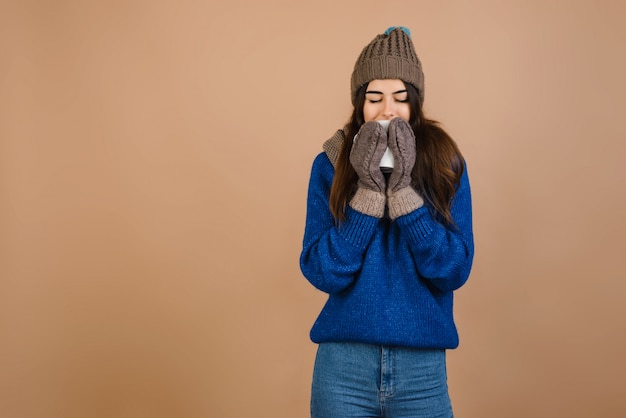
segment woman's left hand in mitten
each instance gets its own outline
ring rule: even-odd
[[[399,118],[395,118],[390,121],[388,136],[388,145],[394,157],[394,167],[389,179],[387,186],[389,213],[390,219],[395,219],[400,216],[405,215],[417,209],[423,205],[423,200],[411,186],[412,176],[412,172],[416,159],[416,139],[412,128],[406,120]]]

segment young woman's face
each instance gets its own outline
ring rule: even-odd
[[[403,81],[398,79],[378,79],[370,82],[366,90],[363,111],[365,122],[383,120],[390,120],[396,117],[409,121],[410,115],[410,108],[407,91]]]

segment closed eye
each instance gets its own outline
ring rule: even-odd
[[[366,91],[365,95],[369,103],[378,103],[382,101],[382,99],[383,93],[379,91]]]
[[[407,90],[401,90],[393,93],[395,100],[402,103],[406,103],[409,101],[408,98],[408,94]]]

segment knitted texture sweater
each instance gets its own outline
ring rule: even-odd
[[[456,226],[447,226],[433,219],[427,204],[393,221],[386,217],[381,219],[363,214],[348,206],[345,220],[338,227],[329,209],[329,198],[340,135],[336,134],[325,145],[326,152],[319,153],[313,162],[308,192],[306,222],[300,264],[302,273],[313,286],[328,294],[328,299],[309,333],[313,342],[357,342],[405,347],[450,349],[458,347],[459,339],[453,316],[453,291],[462,286],[469,277],[474,252],[470,184],[465,170],[452,203],[451,212]]]

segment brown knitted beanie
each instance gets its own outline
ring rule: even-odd
[[[376,79],[400,79],[415,86],[419,92],[420,104],[424,103],[424,78],[421,63],[415,51],[410,35],[410,31],[404,27],[391,27],[383,34],[379,34],[364,48],[355,64],[351,79],[351,89],[352,101],[354,105],[358,89],[365,84]]]

